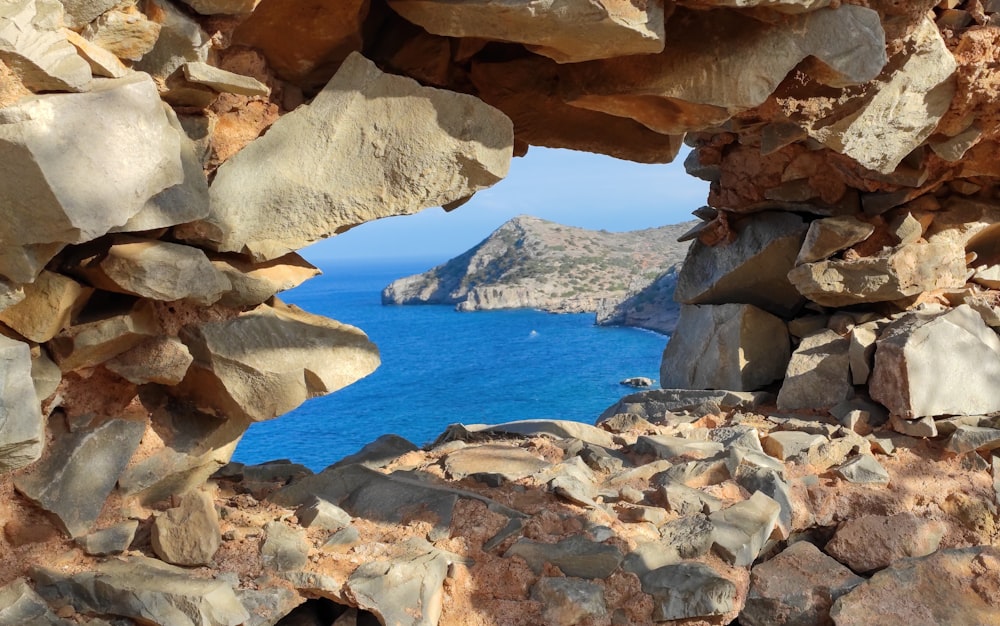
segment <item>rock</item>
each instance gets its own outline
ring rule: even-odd
[[[685,516],[667,523],[660,528],[661,540],[639,545],[623,559],[622,569],[641,577],[652,571],[671,564],[679,563],[684,560],[698,558],[708,553],[712,545],[714,528],[705,515],[696,514]]]
[[[112,53],[92,43],[74,31],[67,29],[63,29],[63,33],[76,50],[78,55],[88,63],[91,73],[95,76],[111,78],[122,78],[130,72],[130,68],[126,66]]]
[[[871,322],[855,326],[851,331],[849,351],[850,370],[853,384],[858,385],[866,385],[874,363],[874,355],[878,330],[878,323]]]
[[[111,52],[121,59],[138,62],[145,55],[154,49],[162,27],[160,23],[151,20],[134,6],[125,3],[123,9],[114,9],[106,12],[86,26],[81,32],[82,36],[98,46]]]
[[[274,626],[305,601],[297,592],[282,585],[277,579],[269,577],[263,577],[254,581],[260,589],[236,589],[237,598],[251,617],[243,626]]]
[[[158,557],[171,564],[189,566],[201,566],[210,564],[221,543],[221,530],[213,498],[204,492],[192,491],[182,498],[179,505],[156,517],[152,526],[151,540],[153,549]]]
[[[937,550],[947,528],[945,524],[939,521],[923,519],[909,512],[892,515],[870,515],[853,518],[843,523],[825,548],[826,552],[856,572],[863,573],[882,568],[906,557],[920,557],[928,555]]]
[[[0,588],[0,623],[4,626],[65,626],[70,623],[56,616],[49,606],[27,583],[25,579],[19,578]]]
[[[179,384],[183,379],[188,368],[194,359],[185,345],[173,337],[160,336],[147,339],[134,347],[116,356],[104,363],[106,368],[136,385],[155,383],[171,386]]]
[[[552,492],[580,506],[592,508],[599,508],[596,500],[598,493],[598,480],[594,473],[585,463],[582,458],[578,456],[544,470],[540,474],[547,483]],[[536,476],[537,481],[540,476]],[[554,476],[550,480],[549,476]]]
[[[949,437],[946,445],[947,449],[957,454],[961,454],[975,450],[988,451],[1000,448],[1000,429],[994,428],[959,425]]]
[[[418,449],[413,443],[397,435],[387,434],[379,437],[374,441],[366,445],[358,452],[343,458],[331,465],[328,469],[354,464],[359,464],[371,468],[385,467],[398,457]]]
[[[228,278],[232,287],[219,301],[221,305],[236,308],[252,307],[259,305],[278,293],[295,287],[307,280],[321,274],[319,270],[297,254],[292,253],[263,263],[253,263],[235,255],[215,256],[210,257],[214,266]]]
[[[79,613],[118,615],[143,622],[176,626],[237,626],[244,623],[250,617],[238,600],[231,586],[224,581],[192,577],[188,571],[146,557],[131,556],[118,560],[110,560],[97,564],[93,570],[70,575],[40,567],[33,568],[31,574],[40,595],[51,601],[69,602]]]
[[[666,500],[669,510],[684,516],[700,513],[707,514],[722,508],[722,500],[706,492],[675,482],[669,482],[662,487],[662,492]]]
[[[144,240],[132,238],[118,238],[106,253],[87,260],[76,270],[93,285],[103,290],[135,295],[141,297],[168,302],[185,299],[206,306],[218,301],[225,292],[231,290],[231,285],[226,277],[216,269],[201,250],[192,247],[155,240]]]
[[[897,432],[911,437],[926,438],[933,438],[938,436],[938,431],[936,427],[935,421],[932,417],[927,416],[917,419],[908,419],[892,414],[890,417],[890,427]]]
[[[739,616],[740,623],[746,626],[776,626],[816,624],[832,624],[829,615],[834,601],[864,581],[838,562],[823,553],[814,545],[806,541],[800,541],[791,545],[775,557],[756,566],[751,571],[750,586],[746,603]]]
[[[788,274],[793,267],[808,228],[800,217],[789,213],[767,212],[744,218],[732,226],[737,238],[730,245],[710,247],[696,241],[690,248],[677,280],[675,300],[687,304],[717,304],[740,303],[751,304],[779,316],[787,316],[798,308],[802,301],[801,296],[789,281]]]
[[[660,373],[661,385],[667,388],[700,389],[730,389],[740,391],[748,391],[760,388],[781,377],[788,363],[790,348],[786,324],[782,320],[754,306],[746,304],[728,304],[724,305],[683,305],[677,327],[664,350]]]
[[[660,435],[647,436],[641,434],[632,448],[633,453],[641,455],[651,455],[657,458],[667,460],[683,456],[698,458],[710,457],[723,451],[723,444],[712,441],[700,441],[679,437]]]
[[[230,417],[236,416],[255,421],[271,419],[289,411],[309,398],[335,391],[371,373],[380,364],[377,349],[359,329],[275,302],[275,306],[263,305],[232,319],[185,327],[180,337],[195,358],[183,382],[171,392],[190,399],[206,410]]]
[[[941,415],[964,415],[987,414],[1000,410],[1000,397],[990,383],[1000,377],[1000,339],[983,321],[979,314],[965,304],[945,312],[909,313],[886,328],[877,343],[874,369],[870,385],[871,397],[886,406],[892,414],[910,418]],[[950,347],[962,344],[961,358],[949,359]]]
[[[97,238],[137,214],[152,196],[183,181],[179,136],[164,113],[155,84],[146,74],[134,73],[120,79],[98,81],[88,93],[41,95],[24,99],[0,112],[0,160],[14,167],[0,187],[0,240],[18,243],[6,247],[0,257],[0,274],[20,282],[30,282],[64,243],[80,243]],[[96,179],[104,182],[95,188],[90,182]],[[30,213],[32,221],[19,218]]]
[[[762,440],[762,446],[765,452],[773,457],[782,461],[787,461],[799,456],[803,460],[807,460],[811,451],[826,442],[827,438],[821,435],[797,431],[774,431]]]
[[[830,614],[838,626],[887,626],[905,623],[917,626],[929,626],[939,624],[989,624],[996,621],[996,594],[1000,586],[997,573],[1000,562],[1000,550],[992,546],[978,546],[966,548],[943,550],[922,558],[904,559],[893,564],[836,601]]]
[[[188,63],[204,62],[208,59],[212,44],[209,34],[204,31],[196,20],[167,0],[144,0],[143,5],[144,12],[152,21],[159,25],[159,31],[152,49],[145,53],[134,66],[137,70],[146,72],[158,79],[163,80],[179,68]]]
[[[848,482],[866,484],[889,484],[890,476],[883,466],[871,456],[862,454],[833,469],[835,473]]]
[[[640,577],[643,591],[653,596],[654,601],[653,620],[664,621],[726,614],[736,608],[737,588],[732,582],[716,573],[712,568],[701,563],[687,562],[660,567]]]
[[[607,611],[603,588],[594,583],[572,578],[549,578],[543,577],[532,587],[531,598],[543,605],[543,622],[552,626],[572,626],[587,618],[600,618],[607,615]]]
[[[321,498],[316,498],[311,502],[303,505],[296,510],[296,516],[300,524],[306,528],[319,528],[333,531],[337,531],[350,525],[352,518],[348,513],[339,507]]]
[[[5,473],[33,463],[41,456],[45,438],[45,425],[33,383],[30,347],[26,344],[0,335],[0,407],[0,472]]]
[[[717,455],[708,459],[677,463],[662,473],[662,482],[675,481],[692,488],[696,488],[719,484],[733,477],[729,473],[726,455]]]
[[[824,330],[805,337],[791,356],[777,400],[778,410],[813,409],[827,409],[851,398],[854,392],[850,369],[850,341],[833,331]]]
[[[466,425],[467,430],[474,433],[497,433],[521,435],[527,437],[545,435],[560,439],[578,439],[584,442],[607,448],[612,448],[616,446],[611,435],[603,430],[588,424],[566,420],[524,420],[493,425]]]
[[[123,313],[109,313],[99,319],[73,326],[55,336],[48,344],[53,358],[63,372],[67,372],[98,365],[138,345],[150,337],[160,334],[154,311],[148,302],[139,301],[131,310]]]
[[[460,480],[466,477],[495,476],[504,481],[515,481],[536,473],[550,466],[548,462],[529,451],[500,444],[485,444],[477,446],[470,446],[451,453],[444,457],[443,462],[446,471],[453,480]]]
[[[477,0],[459,5],[439,0],[392,0],[389,5],[402,16],[433,34],[454,37],[475,37],[483,39],[523,43],[531,51],[551,58],[560,63],[570,63],[614,57],[658,53],[664,48],[664,7],[661,0],[655,0],[639,5],[611,0],[594,2],[573,1],[555,5],[542,4],[508,5],[490,0]]]
[[[261,561],[265,567],[275,571],[282,572],[300,570],[307,564],[310,545],[304,530],[291,528],[280,522],[269,522],[264,528],[266,537],[261,546]]]
[[[250,14],[260,2],[260,0],[182,0],[185,4],[189,6],[201,15],[215,15],[219,14],[228,15],[243,15]]]
[[[640,392],[628,395],[604,411],[596,422],[601,425],[615,416],[622,414],[633,414],[652,423],[665,423],[676,417],[675,413],[696,412],[703,408],[712,413],[718,413],[725,409],[739,409],[750,410],[764,403],[773,402],[773,395],[763,392],[738,392],[722,390],[657,389]]]
[[[567,576],[588,579],[605,578],[611,575],[622,563],[623,555],[619,548],[613,545],[591,541],[579,535],[575,535],[555,543],[542,543],[523,538],[514,543],[504,554],[504,558],[515,556],[523,558],[535,573],[540,575],[546,562],[558,568]]]
[[[714,525],[713,547],[725,561],[737,567],[750,566],[760,553],[775,527],[781,511],[780,505],[765,494],[758,492],[746,500],[710,514],[709,521]]]
[[[308,105],[287,114],[220,168],[211,188],[212,215],[179,234],[183,237],[206,242],[218,250],[250,253],[257,261],[276,258],[315,241],[367,221],[392,215],[408,214],[463,198],[502,179],[507,174],[513,141],[510,121],[501,113],[471,96],[422,87],[410,79],[383,74],[369,61],[357,54],[351,56],[321,93]],[[406,160],[385,160],[385,148],[391,143],[394,154],[407,154]],[[302,184],[305,180],[326,182],[320,187]],[[332,161],[324,157],[332,152],[344,160]]]
[[[619,384],[637,388],[653,387],[654,381],[647,377],[630,377],[620,381]]]
[[[853,6],[845,10],[819,10],[787,18],[776,24],[761,22],[748,23],[742,13],[735,11],[675,11],[667,23],[663,53],[587,62],[570,67],[563,91],[564,98],[573,105],[634,119],[659,132],[669,134],[710,127],[726,120],[733,114],[762,104],[797,65],[810,55],[820,61],[812,75],[817,81],[836,86],[863,83],[875,77],[885,64],[884,35],[876,12]],[[709,65],[715,69],[709,76],[700,70]],[[847,36],[835,37],[831,33],[851,33]],[[752,77],[745,70],[754,67]],[[712,39],[706,39],[705,33],[712,33]]]
[[[270,90],[267,86],[256,79],[220,69],[203,62],[187,62],[181,68],[187,81],[208,87],[219,93],[230,93],[248,96],[269,96]]]
[[[404,626],[433,626],[438,623],[445,598],[443,584],[454,557],[437,549],[422,539],[414,538],[402,543],[390,559],[364,563],[351,574],[345,586],[360,608],[370,611],[379,618],[380,623]]]
[[[969,274],[965,266],[964,249],[952,242],[943,241],[934,243],[920,242],[906,244],[873,255],[852,260],[835,259],[799,265],[788,273],[788,278],[803,295],[822,306],[839,307],[865,303],[892,301],[939,289],[957,289],[963,287]]]
[[[774,534],[781,539],[787,539],[793,531],[793,510],[791,488],[783,476],[783,472],[772,468],[764,467],[740,467],[733,473],[738,484],[749,493],[755,493],[760,492],[774,500],[781,508],[776,522]]]
[[[88,24],[105,12],[120,4],[120,0],[59,0],[64,7],[65,13],[63,16],[63,20],[68,27],[75,29],[80,29]]]
[[[85,91],[91,81],[90,67],[67,40],[66,36],[60,29],[64,10],[57,0],[8,0],[0,10],[0,60],[10,66],[24,85],[33,91]]]
[[[62,373],[58,366],[49,358],[47,352],[39,348],[38,355],[32,358],[31,373],[36,394],[39,403],[43,402],[51,396],[57,390],[62,378]]]
[[[138,527],[138,521],[130,520],[84,536],[77,539],[77,542],[86,554],[96,556],[106,556],[123,553],[132,544]]]
[[[853,216],[839,216],[820,219],[811,222],[800,251],[795,261],[795,265],[825,260],[837,253],[865,240],[875,231],[874,226]]]
[[[45,459],[35,465],[31,473],[20,475],[13,484],[20,493],[56,517],[71,537],[78,537],[87,533],[99,516],[104,503],[138,446],[145,431],[144,423],[122,419],[110,419],[98,425],[79,429],[56,438],[52,447]]]
[[[892,173],[904,158],[932,134],[949,107],[955,92],[955,83],[952,78],[957,66],[955,59],[946,46],[937,27],[930,18],[925,17],[911,32],[900,52],[891,58],[880,76],[870,83],[867,89],[852,92],[834,115],[804,126],[811,137],[819,141],[831,149],[849,156],[865,167],[886,174]],[[872,128],[885,129],[877,137],[868,131]],[[854,111],[845,116],[843,110]]]

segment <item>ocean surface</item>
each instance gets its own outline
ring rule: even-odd
[[[531,310],[458,313],[450,306],[381,306],[380,292],[391,280],[431,268],[433,261],[353,264],[341,263],[319,265],[325,274],[279,296],[285,301],[363,329],[379,347],[383,365],[371,375],[338,392],[310,400],[286,416],[252,425],[235,451],[234,460],[252,464],[286,457],[317,471],[354,452],[383,434],[396,433],[420,446],[433,441],[451,423],[495,423],[536,418],[556,418],[592,423],[610,405],[633,390],[618,383],[624,378],[638,375],[657,379],[661,354],[667,337],[640,329],[596,327],[593,314],[552,314]]]

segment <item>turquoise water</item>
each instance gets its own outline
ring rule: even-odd
[[[322,266],[324,274],[282,295],[283,301],[364,329],[381,350],[382,365],[374,374],[334,394],[311,400],[286,416],[251,426],[237,449],[233,459],[249,464],[286,457],[318,471],[386,433],[398,434],[419,445],[433,441],[450,423],[491,423],[534,418],[558,418],[592,423],[599,414],[630,390],[617,382],[633,375],[657,379],[660,357],[667,338],[644,330],[595,326],[593,314],[556,315],[530,310],[458,313],[450,306],[381,306],[380,290],[395,278],[429,269],[432,261],[360,266],[345,264]]]

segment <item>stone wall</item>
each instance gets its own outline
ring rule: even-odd
[[[143,553],[185,566],[200,564],[212,547],[187,546],[194,560],[171,557],[171,520],[214,516],[195,494],[228,459],[248,424],[281,416],[310,397],[335,391],[376,369],[379,354],[361,330],[285,305],[275,295],[318,273],[294,251],[370,220],[441,206],[452,208],[506,176],[510,159],[534,145],[586,150],[641,162],[668,162],[690,143],[689,172],[713,183],[695,245],[677,282],[677,298],[686,305],[665,356],[663,380],[680,389],[777,390],[777,411],[818,415],[859,398],[866,410],[848,411],[851,427],[877,428],[882,406],[899,433],[931,438],[951,415],[985,416],[1000,411],[1000,213],[995,188],[1000,131],[997,3],[990,1],[684,0],[531,2],[383,0],[0,0],[0,351],[0,493],[3,497],[0,572],[4,605],[50,615],[21,577],[57,596],[82,585],[72,619],[125,610],[132,568],[177,592],[221,603],[185,611],[186,618],[123,612],[116,614],[158,623],[237,624],[250,619],[225,579],[194,583],[159,561],[97,562],[93,545],[110,530],[147,532]],[[34,567],[67,553],[69,580]],[[324,595],[320,586],[296,578],[293,598]],[[334,599],[358,607],[360,591],[337,592]]]

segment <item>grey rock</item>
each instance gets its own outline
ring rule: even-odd
[[[684,516],[700,513],[707,514],[722,508],[722,500],[710,494],[676,482],[669,482],[661,487],[661,489],[669,510]]]
[[[803,299],[789,281],[788,272],[792,269],[808,227],[799,217],[788,213],[771,212],[756,214],[738,222],[734,227],[737,237],[734,243],[726,246],[709,247],[696,241],[689,250],[678,279],[675,295],[676,301],[688,304],[719,304],[738,303],[751,304],[776,315],[790,315],[799,305]]]
[[[848,248],[867,239],[875,230],[873,225],[862,221],[852,216],[839,216],[820,219],[811,222],[800,251],[795,261],[795,265],[824,260],[838,252]]]
[[[771,498],[761,492],[756,492],[749,499],[708,515],[714,527],[713,547],[724,560],[737,567],[750,566],[760,553],[775,527],[781,511],[781,506]]]
[[[314,474],[311,470],[303,465],[286,460],[278,460],[264,463],[244,466],[241,470],[244,483],[277,483],[284,485],[304,476],[308,476]]]
[[[598,494],[598,480],[594,473],[580,457],[573,457],[567,461],[543,470],[536,476],[535,480],[546,480],[552,492],[580,506],[592,508],[599,507],[595,500]]]
[[[302,569],[307,563],[310,546],[304,530],[291,528],[280,522],[269,522],[264,529],[266,537],[261,546],[261,561],[266,568],[280,572],[292,571]]]
[[[96,556],[106,556],[120,553],[128,549],[134,538],[139,523],[134,520],[130,520],[84,536],[77,539],[77,542],[86,554]]]
[[[354,526],[347,526],[332,533],[323,544],[320,549],[325,552],[347,552],[360,542],[360,533]]]
[[[2,377],[0,388],[0,472],[5,473],[33,463],[41,456],[45,437],[45,427],[32,376],[32,362],[29,345],[0,335],[0,370]]]
[[[835,473],[848,482],[866,484],[889,484],[890,476],[883,466],[878,463],[873,456],[865,455],[859,455],[834,469]]]
[[[469,476],[486,475],[495,476],[504,481],[515,481],[536,473],[548,467],[549,463],[537,455],[523,449],[500,444],[485,444],[476,446],[469,446],[451,453],[444,457],[443,462],[446,471],[453,480],[460,480]]]
[[[90,68],[60,30],[63,14],[63,8],[58,0],[8,0],[0,9],[0,60],[10,66],[26,86],[33,91],[84,91],[92,79]]]
[[[182,381],[193,358],[185,345],[174,337],[159,336],[147,339],[103,364],[106,368],[133,383],[139,385],[150,383],[156,383],[166,385],[176,385]]]
[[[514,543],[504,554],[505,559],[516,555],[525,560],[536,574],[541,573],[546,562],[559,568],[566,576],[590,579],[609,577],[623,562],[623,555],[617,546],[591,541],[578,534],[553,544],[543,543],[523,538]]]
[[[607,448],[615,447],[614,439],[608,432],[588,424],[566,420],[553,420],[539,419],[537,420],[525,420],[493,425],[470,425],[466,427],[470,432],[479,433],[497,433],[521,435],[527,437],[545,435],[560,439],[576,439]]]
[[[875,321],[855,326],[851,331],[849,352],[850,366],[853,385],[863,385],[867,383],[874,363],[874,356],[878,329],[878,325]]]
[[[754,567],[751,571],[750,585],[746,603],[739,615],[740,623],[746,626],[809,626],[823,624],[832,624],[829,614],[834,601],[864,581],[848,569],[807,541],[798,541],[773,558]]]
[[[713,441],[698,441],[685,438],[662,435],[643,435],[638,437],[632,448],[633,453],[643,455],[650,455],[660,459],[670,460],[677,457],[686,456],[697,458],[703,458],[723,452],[723,444]]]
[[[920,557],[936,552],[948,526],[940,521],[921,518],[909,512],[892,515],[871,515],[852,518],[840,525],[835,534],[825,547],[826,552],[856,572],[862,573],[885,567],[898,560],[908,557]]]
[[[64,22],[68,27],[76,29],[81,28],[89,23],[108,10],[120,4],[120,0],[59,0],[65,9]]]
[[[752,468],[746,469],[740,468],[735,474],[736,482],[749,493],[762,493],[778,503],[780,510],[775,525],[777,536],[785,540],[789,537],[792,531],[793,513],[791,489],[788,483],[783,477],[781,472],[770,468]]]
[[[622,563],[622,569],[641,577],[652,571],[668,565],[678,563],[686,559],[694,559],[705,555],[711,548],[713,541],[713,526],[704,515],[697,514],[683,517],[664,524],[660,529],[661,540],[639,544],[633,551],[626,555]]]
[[[250,617],[237,598],[230,584],[220,580],[194,578],[186,570],[144,557],[131,556],[118,560],[110,560],[97,564],[93,570],[71,575],[40,567],[33,568],[30,573],[39,594],[51,601],[69,602],[79,613],[122,616],[142,622],[175,626],[237,626],[244,623]]]
[[[181,237],[205,242],[218,250],[250,253],[257,261],[275,258],[358,224],[390,215],[408,214],[466,197],[501,180],[507,173],[513,142],[512,123],[499,111],[470,96],[420,86],[412,79],[384,74],[358,53],[351,54],[331,81],[310,104],[282,117],[263,135],[221,166],[210,190],[212,213],[206,220],[177,233]],[[385,159],[386,149],[391,144],[393,154],[408,154],[406,159]],[[328,154],[339,154],[339,159],[327,159]],[[325,181],[320,186],[303,181]]]
[[[27,583],[24,578],[19,578],[0,588],[0,626],[69,626],[69,622],[58,617],[49,606]]]
[[[198,491],[192,491],[184,496],[177,507],[169,509],[153,521],[151,537],[152,547],[157,556],[165,561],[176,565],[191,566],[209,565],[221,543],[221,531],[214,501],[208,494]]]
[[[205,15],[215,15],[219,14],[230,15],[242,15],[251,13],[258,3],[258,0],[181,0],[200,14]]]
[[[779,410],[812,409],[822,409],[829,408],[853,396],[854,390],[850,371],[849,340],[829,329],[804,337],[789,361],[784,381],[778,395],[777,404]]]
[[[731,478],[727,461],[727,455],[722,454],[711,458],[680,463],[674,465],[662,473],[660,479],[664,485],[667,481],[673,481],[694,488],[719,484]]]
[[[592,582],[571,578],[552,578],[542,577],[532,587],[531,598],[543,605],[542,618],[545,624],[553,626],[572,626],[587,618],[601,618],[608,614],[603,588]]]
[[[938,436],[938,432],[935,421],[933,417],[927,416],[915,419],[907,419],[892,413],[890,416],[889,424],[892,429],[897,432],[911,437],[926,438],[933,438]]]
[[[306,528],[319,528],[333,531],[337,531],[350,525],[352,518],[348,513],[339,507],[321,498],[314,498],[313,500],[299,507],[296,511],[296,516],[300,524]]]
[[[1000,380],[1000,337],[984,323],[982,317],[966,304],[943,312],[911,312],[889,325],[878,340],[870,389],[872,398],[886,406],[893,415],[910,418],[941,415],[964,415],[987,414],[1000,410],[1000,395],[996,392],[995,381]],[[963,350],[955,352],[954,347],[961,345]]]
[[[852,428],[849,424],[850,422],[856,425],[862,423],[871,428],[875,428],[884,424],[888,421],[889,415],[885,407],[859,396],[838,404],[829,409],[830,414],[834,416],[840,424],[858,432],[856,428]],[[866,435],[867,433],[859,432],[859,434]]]
[[[270,90],[267,86],[254,78],[226,71],[203,62],[188,62],[181,67],[185,77],[190,82],[207,86],[220,93],[230,93],[248,96],[269,96]]]
[[[619,414],[633,414],[654,424],[658,423],[669,422],[674,413],[694,411],[707,405],[715,412],[724,409],[752,409],[768,402],[773,402],[774,395],[764,392],[740,392],[721,390],[658,389],[639,392],[626,396],[604,411],[596,422],[600,425]]]
[[[413,443],[400,436],[392,434],[387,434],[379,437],[374,441],[366,445],[359,451],[342,459],[331,465],[328,469],[354,464],[358,464],[373,468],[384,467],[400,456],[418,449]]]
[[[56,335],[48,344],[51,355],[62,371],[67,372],[94,366],[101,364],[136,346],[150,338],[161,334],[154,309],[149,302],[140,300],[129,310],[122,312],[111,309],[103,312],[95,319],[75,325]]]
[[[786,325],[781,319],[757,307],[747,304],[724,304],[722,305],[682,306],[677,326],[664,351],[660,371],[661,384],[666,388],[755,390],[781,378],[788,364],[791,349]]]
[[[653,596],[654,603],[653,620],[663,621],[720,615],[726,614],[736,608],[737,589],[733,583],[702,563],[688,562],[664,566],[640,576],[643,591]]]
[[[255,581],[259,589],[237,589],[236,594],[240,602],[246,610],[250,617],[244,626],[274,626],[297,606],[304,602],[304,598],[296,592],[268,578],[264,577]]]
[[[158,35],[153,46],[134,66],[137,70],[145,72],[159,79],[164,79],[176,70],[189,62],[203,62],[208,60],[212,45],[211,36],[201,28],[198,22],[167,0],[145,0],[144,6],[146,14],[151,16],[160,26]]]
[[[654,383],[653,379],[646,377],[631,377],[622,380],[618,383],[622,385],[639,388],[644,388],[651,387]]]
[[[772,431],[762,442],[764,450],[770,455],[777,459],[783,461],[798,457],[807,461],[810,451],[827,441],[827,438],[821,435],[797,431]]]
[[[262,263],[254,263],[236,255],[211,255],[213,265],[229,279],[233,289],[223,295],[219,303],[225,306],[240,308],[253,307],[266,301],[279,292],[298,286],[303,282],[320,274],[320,270],[295,253],[290,254]]]
[[[116,482],[137,448],[146,429],[144,423],[122,419],[111,419],[96,426],[87,427],[56,437],[49,455],[35,466],[33,473],[16,479],[13,484],[23,495],[56,516],[71,537],[85,535],[99,516],[105,500],[115,486]]]

